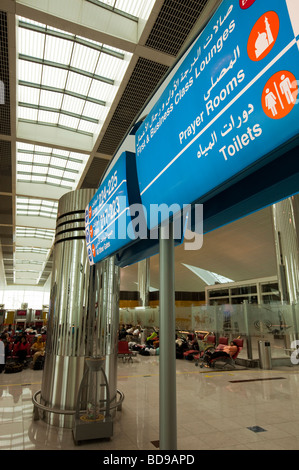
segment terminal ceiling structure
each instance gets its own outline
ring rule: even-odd
[[[59,197],[72,190],[97,187],[110,162],[138,115],[156,88],[192,39],[206,23],[221,1],[216,0],[111,0],[2,0],[0,9],[1,79],[0,108],[0,242],[3,262],[0,272],[0,286],[45,286],[51,274],[53,246]],[[197,253],[185,251],[182,247],[176,250],[177,290],[204,290],[205,281],[199,279],[194,268],[206,269],[234,280],[274,275],[276,268],[270,207],[205,236],[203,248]],[[136,265],[122,270],[121,280],[124,290],[136,289]],[[158,286],[158,258],[154,257],[151,263],[151,284]]]

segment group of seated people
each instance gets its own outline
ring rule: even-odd
[[[128,341],[129,348],[133,351],[137,351],[142,355],[159,355],[159,330],[157,327],[143,328],[139,325],[135,325],[129,324],[126,325],[122,324],[119,329],[119,341],[123,340]]]
[[[39,330],[39,333],[30,326],[27,329],[21,329],[21,328],[14,330],[10,327],[6,328],[1,334],[0,339],[4,344],[5,364],[10,359],[14,360],[18,363],[26,366],[28,361],[33,369],[37,360],[45,354],[45,350],[46,330],[44,329]]]
[[[131,337],[135,337],[135,339],[140,340],[141,330],[141,326],[139,325],[133,326],[135,325],[129,324],[122,324],[119,329],[119,340],[127,339],[131,339]]]
[[[214,366],[217,361],[233,364],[233,362],[237,357],[243,347],[243,340],[239,337],[229,341],[228,336],[219,336],[218,341],[214,333],[200,332],[196,332],[194,333],[186,331],[180,331],[178,335],[176,335],[176,357],[180,359],[195,360],[195,365],[198,365],[201,360],[201,366],[209,367]]]
[[[206,367],[210,367],[212,361],[218,358],[221,358],[226,357],[227,359],[231,358],[236,354],[238,350],[238,346],[236,342],[235,341],[231,341],[229,345],[224,345],[222,349],[216,350],[212,352],[208,350],[205,352],[204,359],[206,363],[205,365]]]

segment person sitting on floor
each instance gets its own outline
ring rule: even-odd
[[[211,363],[212,360],[222,357],[225,357],[230,358],[234,356],[238,350],[237,342],[231,341],[229,345],[224,346],[222,350],[217,350],[212,353],[210,351],[206,351],[205,355],[205,359],[207,363],[207,367],[209,367]]]
[[[32,363],[32,367],[33,369],[36,362],[36,361],[39,357],[44,355],[45,351],[45,344],[41,335],[39,337],[38,335],[36,342],[32,345],[31,349],[34,354],[33,356]]]
[[[27,340],[26,336],[23,335],[20,340],[15,346],[14,352],[18,359],[18,362],[22,364],[24,364],[28,353],[28,346],[29,344]]]

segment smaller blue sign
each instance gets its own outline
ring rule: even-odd
[[[129,196],[132,192],[128,191],[127,176],[128,167],[135,165],[135,155],[129,152],[123,152],[101,184],[85,210],[85,234],[88,256],[90,265],[96,264],[136,240],[135,233],[131,226],[131,218],[129,208],[132,203]]]

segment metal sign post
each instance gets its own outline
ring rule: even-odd
[[[174,249],[173,226],[170,222],[169,227],[162,224],[160,232],[160,320],[159,343],[159,367],[160,431],[160,450],[177,450],[177,421],[176,398],[176,364],[175,341],[175,298],[174,275]]]

